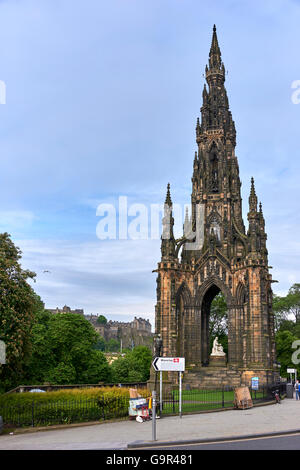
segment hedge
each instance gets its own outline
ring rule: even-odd
[[[62,390],[53,392],[37,393],[32,393],[28,392],[3,395],[0,398],[0,413],[6,426],[33,426],[71,423],[89,421],[128,418],[129,394],[129,388],[109,387],[100,387],[102,388],[67,390]],[[144,389],[137,391],[144,397],[149,396],[149,392]]]
[[[129,399],[129,388],[121,387],[102,387],[96,388],[86,388],[67,390],[62,390],[40,393],[35,392],[33,393],[29,392],[5,394],[0,395],[0,405],[9,405],[13,406],[18,404],[22,405],[33,402],[38,403],[47,403],[65,400],[66,401],[77,401],[87,399],[96,399],[101,398],[107,399],[119,397],[124,397]],[[138,389],[138,392],[142,397],[146,397],[150,396],[150,392],[146,389]]]

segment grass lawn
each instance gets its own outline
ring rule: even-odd
[[[233,408],[234,396],[234,391],[224,391],[194,390],[188,391],[184,390],[182,393],[182,412],[201,411],[224,408]],[[166,414],[179,412],[179,391],[175,390],[164,400],[163,413]],[[259,399],[263,397],[263,393],[258,391],[256,393],[256,399]]]

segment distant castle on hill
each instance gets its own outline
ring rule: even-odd
[[[84,316],[84,310],[82,309],[78,309],[70,310],[72,309],[68,306],[66,305],[61,309],[57,307],[56,309],[46,309],[49,311],[54,314],[59,313],[71,313],[80,314]]]
[[[136,316],[132,322],[109,321],[105,324],[98,323],[98,315],[86,315],[85,317],[93,326],[98,333],[107,341],[114,339],[122,342],[122,348],[130,348],[133,346],[143,345],[151,347],[154,335],[151,331],[151,326],[149,319],[137,318]]]
[[[130,322],[113,321],[111,320],[104,324],[98,322],[99,316],[94,314],[85,315],[83,309],[76,309],[72,310],[69,306],[65,305],[62,309],[58,308],[54,309],[46,309],[54,314],[59,313],[73,313],[82,315],[89,321],[97,332],[107,341],[113,339],[122,342],[122,348],[130,348],[134,346],[144,345],[152,348],[152,344],[154,335],[151,331],[151,325],[148,319],[134,317],[134,320]]]

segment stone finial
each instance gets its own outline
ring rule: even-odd
[[[172,203],[170,191],[170,183],[168,183],[167,187],[167,191],[165,203],[166,204],[170,207],[172,206]]]

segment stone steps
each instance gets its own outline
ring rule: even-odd
[[[184,373],[183,382],[183,388],[186,388],[187,384],[188,386],[193,389],[199,388],[204,389],[209,389],[220,388],[224,386],[231,387],[237,387],[241,385],[241,373],[237,370],[232,369],[228,369],[225,367],[220,368],[214,367],[204,367],[196,370],[188,370]]]

